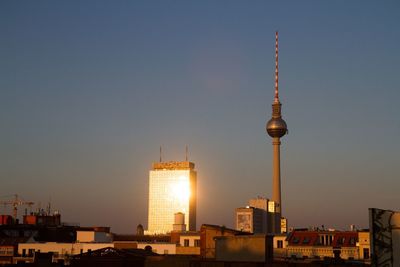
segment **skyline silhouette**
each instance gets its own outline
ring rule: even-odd
[[[2,36],[0,44],[0,120],[1,124],[0,153],[0,196],[17,194],[27,200],[46,204],[51,197],[52,207],[60,211],[64,222],[78,222],[82,225],[108,225],[117,233],[134,232],[138,224],[147,225],[148,175],[152,163],[159,160],[159,145],[163,146],[163,161],[180,161],[185,159],[185,146],[189,145],[189,160],[195,163],[197,172],[197,227],[206,222],[233,227],[235,208],[245,205],[249,199],[259,196],[272,197],[272,163],[271,138],[265,133],[265,125],[270,116],[274,90],[274,32],[279,30],[279,96],[284,106],[284,118],[291,129],[281,146],[282,200],[289,227],[324,226],[347,230],[351,223],[362,229],[368,227],[368,207],[399,210],[399,176],[400,126],[399,83],[400,3],[388,0],[383,4],[370,1],[336,1],[331,3],[310,1],[277,3],[232,1],[170,2],[155,1],[111,2],[102,1],[68,2],[39,1],[29,2],[1,1],[0,6],[0,21]]]

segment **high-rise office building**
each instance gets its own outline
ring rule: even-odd
[[[174,215],[179,212],[185,214],[185,219],[184,223],[188,228],[189,231],[196,231],[196,206],[197,174],[194,168],[194,163],[187,161],[181,162],[165,162],[153,163],[153,167],[149,174],[149,199],[148,222],[148,229],[147,233],[152,234],[159,234],[171,232],[173,229],[174,219]]]

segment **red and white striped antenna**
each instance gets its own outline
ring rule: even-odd
[[[274,101],[275,103],[279,103],[278,83],[279,77],[278,59],[278,31],[276,31],[275,38],[276,36],[275,45],[275,94]]]

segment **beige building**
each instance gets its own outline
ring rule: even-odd
[[[13,263],[13,258],[15,250],[16,250],[14,245],[5,245],[1,244],[0,247],[0,265],[11,264]]]
[[[196,208],[197,174],[194,168],[194,163],[186,161],[182,162],[167,162],[153,163],[153,167],[149,174],[149,199],[148,222],[148,227],[147,234],[164,234],[173,231],[174,215],[179,212],[185,214],[185,219],[184,223],[188,228],[189,231],[196,231]]]
[[[172,243],[158,243],[152,242],[150,243],[138,243],[137,246],[138,249],[151,249],[152,252],[165,255],[172,254],[176,254],[176,249],[177,245]]]
[[[83,227],[76,231],[76,242],[68,243],[70,242],[33,242],[33,238],[24,243],[19,243],[17,252],[18,256],[14,257],[14,261],[32,262],[34,259],[34,255],[36,252],[45,253],[53,252],[53,261],[63,260],[67,262],[70,256],[108,247],[114,247],[114,243],[112,241],[112,236],[108,227]]]
[[[261,234],[256,235],[249,235],[229,236],[215,237],[215,259],[218,261],[228,261],[251,262],[264,262],[271,261],[273,252],[272,241],[272,236]]]
[[[186,231],[185,225],[183,225],[184,221],[184,215],[181,213],[175,213],[175,222],[173,226],[173,230],[170,235],[171,237],[171,243],[176,243],[176,254],[185,255],[200,255],[200,233],[195,231]]]
[[[283,257],[307,259],[322,259],[326,257],[331,258],[340,258],[346,260],[357,260],[368,261],[370,257],[368,246],[370,245],[368,232],[346,231],[292,231],[286,240],[286,253],[280,248],[273,252],[278,257]],[[274,244],[275,248],[278,244]]]
[[[370,239],[370,235],[369,231],[362,231],[358,232],[358,239],[357,246],[359,249],[359,255],[360,259],[366,260],[370,259]]]
[[[242,235],[249,234],[243,232],[232,229],[227,228],[223,226],[213,225],[207,224],[203,224],[200,229],[200,240],[201,238],[200,247],[200,254],[202,258],[213,259],[215,258],[215,237],[228,236]]]
[[[169,255],[177,254],[182,255],[200,255],[200,234],[197,232],[186,232],[176,233],[175,231],[173,240],[170,242],[137,242],[137,249],[150,249],[151,247],[152,252],[160,254]]]
[[[110,232],[96,231],[83,230],[79,230],[76,232],[77,234],[76,242],[80,242],[85,243],[90,242],[103,243],[107,243],[112,242],[112,234],[108,233]]]
[[[200,233],[198,232],[183,232],[185,233],[180,233],[179,239],[179,243],[176,249],[176,254],[187,255],[200,255]]]
[[[20,243],[18,246],[18,252],[19,256],[14,257],[14,261],[27,262],[34,262],[34,253],[37,252],[46,253],[53,252],[53,262],[57,262],[59,260],[63,260],[67,262],[70,256],[88,252],[103,248],[110,247],[114,247],[114,243],[66,243],[46,242],[41,243]]]
[[[273,236],[273,257],[276,258],[287,258],[287,244],[288,246],[287,235],[285,234],[278,234]]]

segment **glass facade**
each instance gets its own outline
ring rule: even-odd
[[[159,234],[171,232],[173,230],[174,218],[174,213],[181,212],[185,214],[185,223],[188,230],[192,231],[196,231],[196,173],[193,163],[185,162],[157,163],[153,164],[153,169],[149,174],[149,199],[148,222],[148,232],[151,234]]]

